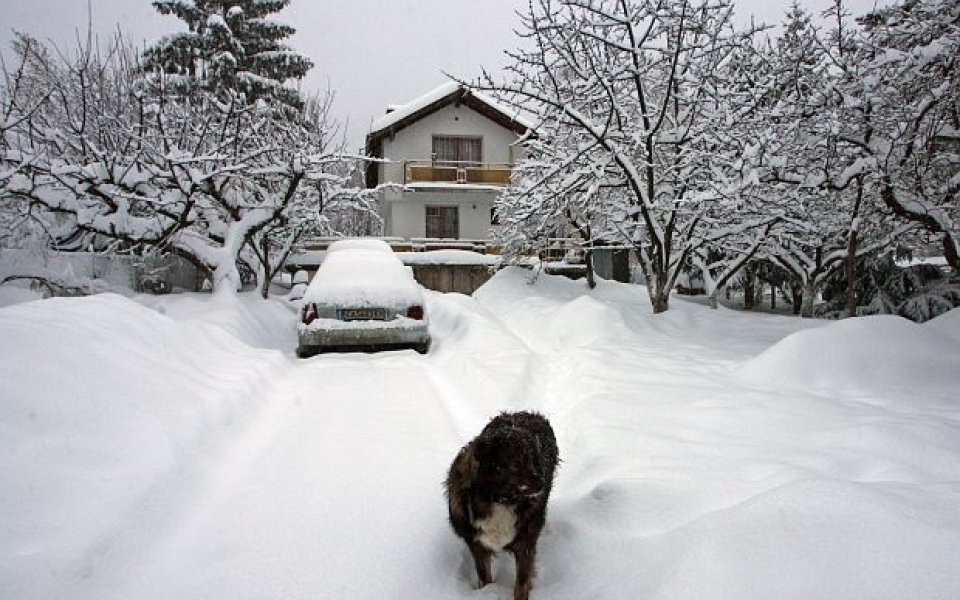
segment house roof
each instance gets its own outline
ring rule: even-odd
[[[450,104],[463,104],[521,136],[534,126],[515,111],[510,111],[485,94],[470,89],[456,82],[450,81],[403,105],[395,105],[392,110],[372,123],[370,132],[367,137],[369,146],[371,140],[376,140],[391,135],[430,114]]]
[[[518,113],[505,108],[490,97],[453,81],[450,81],[405,104],[389,106],[392,110],[372,123],[371,130],[366,139],[366,152],[368,156],[382,157],[382,141],[402,129],[431,114],[451,104],[463,104],[519,136],[525,134],[533,129],[533,124]],[[376,164],[370,163],[367,170],[367,187],[376,187]]]

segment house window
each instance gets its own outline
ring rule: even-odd
[[[459,214],[458,207],[454,206],[426,206],[426,237],[431,238],[459,238]]]
[[[474,136],[438,136],[433,136],[432,149],[434,163],[443,166],[479,166],[482,161],[482,138]]]

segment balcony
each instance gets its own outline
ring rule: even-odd
[[[421,161],[404,161],[404,184],[431,183],[458,185],[509,186],[512,172],[512,165],[501,163],[486,163],[425,160]]]

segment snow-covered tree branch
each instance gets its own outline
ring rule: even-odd
[[[235,289],[240,283],[238,261],[256,273],[256,258],[248,252],[259,234],[292,224],[292,231],[321,228],[319,206],[313,202],[315,193],[353,202],[342,144],[333,134],[328,116],[329,103],[308,103],[293,115],[290,108],[265,101],[246,102],[242,95],[222,91],[216,94],[170,86],[164,73],[143,74],[135,54],[118,40],[109,49],[81,48],[75,59],[55,58],[32,45],[22,47],[30,75],[44,99],[29,115],[24,114],[5,135],[19,165],[7,183],[5,195],[58,216],[58,221],[95,238],[118,241],[124,249],[172,251],[182,255],[210,274],[215,289]]]
[[[737,222],[756,222],[758,229],[741,232],[743,236],[762,236],[762,226],[776,215],[751,220],[751,203],[758,199],[743,186],[718,186],[714,173],[732,168],[725,153],[718,150],[713,130],[728,119],[728,105],[718,103],[715,96],[731,86],[729,63],[736,50],[750,43],[750,34],[736,32],[731,24],[732,8],[730,2],[674,0],[655,4],[626,0],[536,0],[524,17],[524,32],[529,49],[513,53],[509,79],[499,82],[488,76],[477,87],[496,93],[505,103],[538,113],[537,136],[527,143],[529,160],[521,169],[520,187],[504,197],[497,210],[512,232],[523,230],[509,226],[539,222],[534,231],[554,226],[563,215],[577,215],[577,220],[590,223],[592,234],[634,247],[639,257],[655,312],[667,310],[670,291],[695,252],[719,229],[728,229],[730,222],[719,215],[739,215]]]

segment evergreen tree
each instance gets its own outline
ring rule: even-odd
[[[229,90],[244,94],[248,101],[260,99],[273,99],[297,108],[303,105],[299,92],[285,85],[289,80],[302,78],[314,64],[307,56],[292,49],[282,42],[296,32],[294,28],[266,18],[288,6],[290,0],[154,0],[152,4],[161,13],[175,16],[186,24],[187,31],[166,36],[145,51],[143,56],[145,68],[152,71],[163,70],[168,80],[217,92]]]

